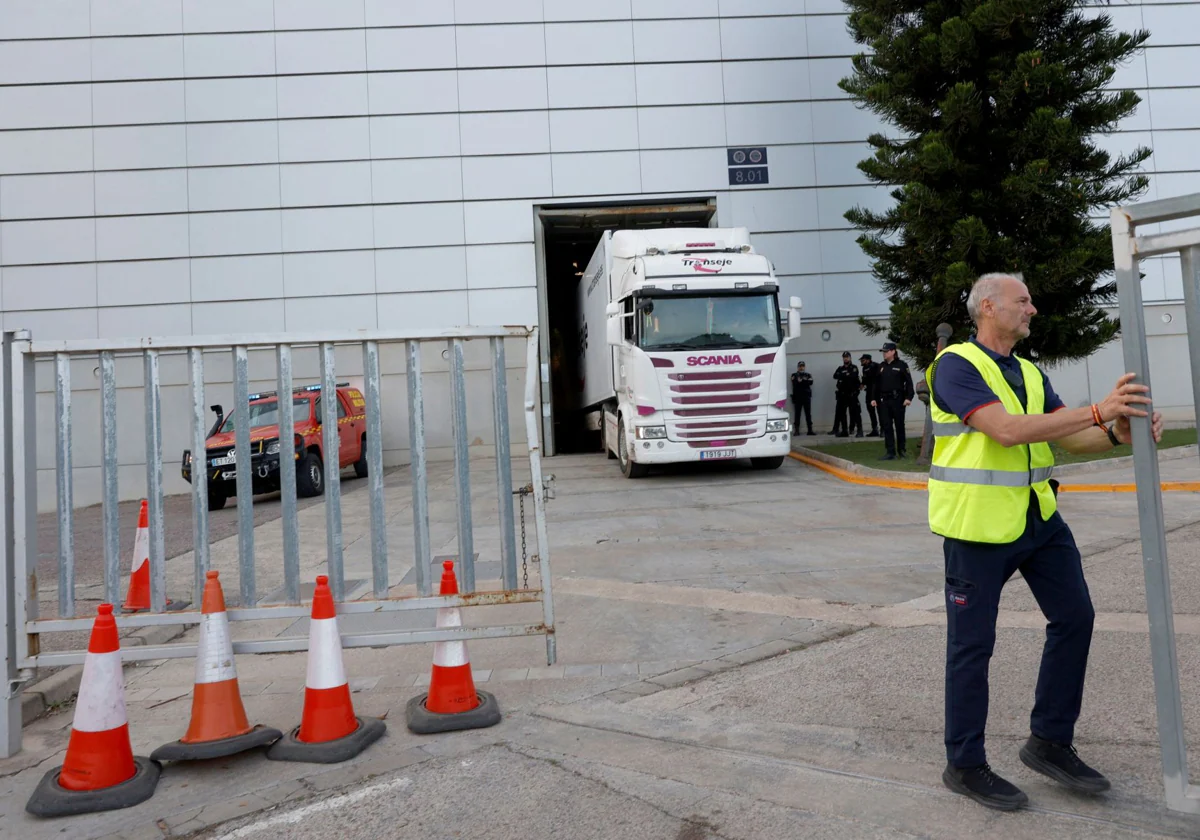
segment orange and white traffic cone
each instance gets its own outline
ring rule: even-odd
[[[227,756],[272,743],[283,735],[279,730],[261,725],[250,726],[240,693],[223,592],[217,571],[207,571],[203,596],[191,719],[188,730],[182,739],[160,747],[151,754],[151,759],[161,761],[199,760]]]
[[[386,725],[381,719],[356,716],[344,668],[334,603],[327,576],[319,575],[316,579],[311,614],[305,697],[301,725],[278,740],[268,751],[267,757],[275,760],[332,763],[348,760],[359,754],[384,733]]]
[[[130,580],[126,598],[122,606],[122,613],[132,613],[151,609],[151,589],[150,582],[148,500],[142,500],[132,556]],[[174,602],[167,598],[166,603],[168,611],[181,610],[191,602]]]
[[[111,604],[100,604],[91,635],[64,763],[44,776],[26,805],[26,810],[34,815],[46,817],[82,814],[125,808],[141,803],[153,795],[160,773],[160,764],[150,759],[133,755],[124,698],[124,683],[118,634]]]
[[[433,664],[429,691],[410,700],[406,708],[407,726],[417,735],[493,726],[501,720],[499,705],[492,694],[475,688],[465,640],[435,642]],[[462,621],[459,607],[443,607],[438,610],[436,624],[438,629],[462,627]],[[443,561],[444,569],[440,589],[440,595],[459,594],[452,560]]]

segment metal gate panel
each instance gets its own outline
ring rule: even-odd
[[[41,635],[91,629],[94,617],[80,615],[76,607],[72,361],[93,360],[99,377],[104,599],[119,605],[122,571],[119,525],[117,369],[129,359],[140,361],[145,421],[146,484],[149,513],[150,611],[115,616],[119,628],[197,624],[205,574],[213,563],[209,535],[205,356],[228,352],[233,374],[239,605],[228,609],[230,622],[308,618],[311,608],[302,602],[296,467],[300,452],[286,458],[296,433],[290,397],[299,386],[336,394],[338,353],[361,352],[370,526],[370,593],[347,602],[339,469],[324,469],[325,565],[340,615],[376,614],[384,618],[380,630],[342,635],[345,648],[536,635],[545,635],[548,665],[556,660],[545,500],[551,482],[543,481],[538,433],[538,330],[524,326],[405,332],[375,331],[83,341],[39,341],[25,332],[4,333],[0,419],[4,444],[0,451],[4,513],[0,526],[6,573],[0,583],[0,618],[5,628],[6,717],[0,721],[0,748],[11,755],[20,745],[20,687],[37,667],[82,663],[86,650],[40,651]],[[162,364],[175,356],[186,362],[188,437],[190,443],[193,547],[192,604],[185,611],[168,609],[164,509]],[[426,423],[426,372],[421,359],[429,347],[447,353],[453,447],[459,596],[434,595]],[[256,456],[269,457],[265,440],[252,440],[250,413],[251,353],[271,353],[279,408],[278,439],[283,546],[277,564],[283,568],[282,604],[262,607],[258,573],[268,563],[256,555],[252,496]],[[491,376],[501,590],[476,592],[475,527],[471,496],[465,349],[472,341],[487,345]],[[406,554],[388,543],[384,482],[382,350],[391,346],[403,351],[408,415],[415,594],[389,598],[391,561]],[[37,594],[37,433],[35,364],[51,365],[54,385],[54,462],[57,523],[57,618],[39,618]],[[419,609],[541,603],[541,622],[409,631],[387,625],[386,618]],[[505,340],[523,340],[525,347],[525,426],[531,483],[513,488]],[[513,495],[532,497],[539,586],[519,585]],[[339,463],[338,401],[320,398],[322,453],[327,464]],[[306,634],[234,641],[235,654],[306,650]],[[195,656],[194,642],[123,648],[124,661]],[[319,384],[296,386],[294,351],[318,352]]]

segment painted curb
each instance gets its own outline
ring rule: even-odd
[[[914,490],[927,490],[927,478],[918,473],[878,470],[802,446],[794,445],[790,457],[821,470],[849,483],[893,489]],[[1055,477],[1068,477],[1093,473],[1116,467],[1132,465],[1133,456],[1125,456],[1120,458],[1065,465],[1055,468]],[[1060,485],[1060,492],[1136,492],[1136,483],[1076,483]],[[1160,462],[1197,456],[1197,444],[1163,450],[1159,457]],[[1200,481],[1163,481],[1160,488],[1165,492],[1200,492]]]
[[[53,707],[71,703],[78,692],[83,670],[83,665],[71,665],[54,672],[44,678],[27,684],[22,691],[22,727],[42,716]],[[183,626],[154,626],[136,630],[128,636],[121,638],[121,646],[149,646],[167,644],[185,633],[187,628]]]

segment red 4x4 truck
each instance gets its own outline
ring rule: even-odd
[[[324,491],[324,456],[322,448],[321,401],[321,385],[296,387],[292,393],[294,440],[290,448],[296,460],[297,495],[307,497],[321,495]],[[248,406],[251,431],[251,461],[254,495],[280,490],[279,400],[276,391],[250,395]],[[217,419],[206,440],[206,471],[208,479],[208,505],[210,510],[218,510],[224,507],[228,498],[236,496],[235,420],[233,412],[226,418],[220,405],[213,405]],[[365,400],[361,392],[345,383],[337,385],[340,469],[353,465],[357,477],[367,477]],[[190,450],[184,450],[181,469],[183,478],[190,483],[193,479],[193,458]]]

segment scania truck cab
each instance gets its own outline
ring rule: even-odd
[[[603,448],[629,478],[643,477],[652,465],[694,461],[748,459],[756,469],[778,468],[790,450],[786,341],[800,336],[800,298],[791,297],[786,318],[781,317],[777,282],[770,259],[754,251],[746,228],[669,228],[605,233],[578,287],[584,335],[581,339],[581,406],[598,413]]]

